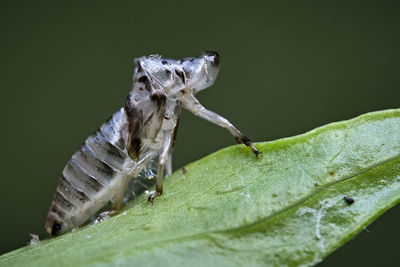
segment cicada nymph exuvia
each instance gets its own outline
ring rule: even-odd
[[[143,184],[146,179],[141,178],[151,176],[152,165],[156,167],[155,176],[156,190],[149,195],[148,201],[152,203],[154,199],[162,194],[164,173],[165,168],[165,177],[172,173],[172,150],[181,107],[204,119],[227,129],[235,138],[238,142],[247,145],[257,156],[259,152],[256,147],[236,128],[226,119],[215,113],[204,108],[194,96],[198,92],[212,85],[218,75],[220,63],[219,55],[215,52],[205,52],[202,56],[186,58],[180,60],[164,59],[156,55],[140,58],[135,60],[134,82],[133,87],[127,98],[125,105],[118,111],[93,134],[87,138],[81,147],[71,158],[64,169],[46,220],[45,228],[52,235],[60,234],[68,231],[83,224],[107,204],[111,202],[110,214],[118,212],[124,202],[124,196],[128,183],[133,179],[139,191],[153,184]]]

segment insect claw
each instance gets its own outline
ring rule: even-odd
[[[147,202],[151,204],[155,204],[153,202],[155,198],[160,196],[161,194],[162,193],[156,191],[154,192],[153,193],[149,195]]]
[[[242,141],[246,146],[248,146],[250,148],[257,158],[258,158],[259,154],[261,154],[261,152],[259,152],[259,151],[255,146],[254,144],[249,141],[251,140],[246,139],[248,140]]]
[[[258,159],[258,155],[261,154],[255,146],[250,140],[249,138],[243,135],[239,132],[239,135],[237,136],[234,135],[234,136],[238,143],[240,143],[244,144],[249,147],[256,156]],[[235,127],[234,129],[236,129]]]
[[[261,152],[259,152],[257,148],[256,148],[252,143],[250,147],[252,151],[256,156],[258,159],[259,154],[261,154]]]
[[[97,221],[100,222],[102,222],[109,219],[113,216],[117,215],[119,213],[118,210],[114,209],[100,213],[97,217]]]

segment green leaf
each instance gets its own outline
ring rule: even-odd
[[[123,213],[102,223],[16,250],[0,257],[0,264],[10,266],[105,266],[109,264],[121,266],[194,266],[271,265],[278,266],[311,265],[317,263],[360,231],[386,210],[399,202],[400,196],[400,109],[365,114],[352,120],[330,124],[302,135],[256,145],[262,153],[258,159],[243,144],[221,150],[185,167],[186,173],[181,170],[176,171],[165,183],[165,192],[162,197],[156,199],[154,205],[147,204],[144,196],[128,206]],[[353,205],[344,200],[345,195],[354,199]]]

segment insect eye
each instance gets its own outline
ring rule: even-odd
[[[55,222],[52,227],[52,229],[51,234],[54,235],[58,234],[62,227],[60,223],[56,222]]]
[[[220,57],[218,53],[213,51],[206,51],[204,54],[209,57],[211,58],[211,63],[216,66],[218,66],[220,62]]]

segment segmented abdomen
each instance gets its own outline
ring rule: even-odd
[[[123,108],[110,118],[107,122],[103,124],[99,130],[87,138],[83,145],[72,157],[65,167],[47,218],[46,228],[51,227],[56,222],[62,222],[70,228],[81,225],[106,204],[114,196],[120,185],[122,180],[126,178],[127,170],[132,170],[135,164],[128,155],[123,135],[126,124],[126,116]]]

